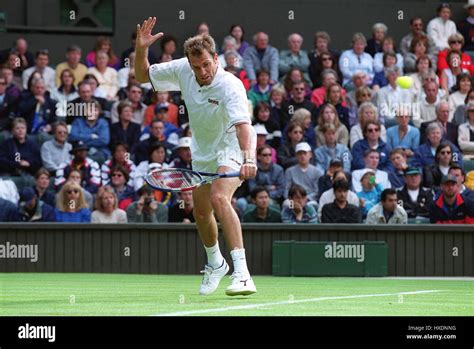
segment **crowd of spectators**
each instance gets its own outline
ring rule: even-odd
[[[312,50],[303,50],[304,37],[297,33],[288,34],[288,47],[273,47],[268,33],[258,31],[250,40],[242,25],[232,25],[217,54],[219,67],[241,80],[248,93],[248,107],[257,136],[257,177],[241,184],[232,202],[242,222],[405,224],[409,222],[474,224],[474,140],[474,6],[471,1],[466,7],[468,16],[456,24],[451,19],[451,6],[443,2],[425,28],[421,17],[411,17],[409,27],[398,45],[385,23],[374,23],[369,39],[361,32],[353,33],[351,47],[339,50],[332,46],[330,34],[324,31],[315,32]],[[18,38],[12,47],[4,47],[0,54],[0,221],[110,223],[145,222],[194,222],[192,192],[174,195],[152,190],[144,183],[144,176],[149,170],[169,167],[192,169],[191,135],[185,101],[179,91],[154,91],[150,83],[138,83],[133,69],[135,33],[130,47],[118,56],[108,37],[98,37],[89,53],[73,43],[65,49],[65,61],[52,64],[47,48],[30,53],[26,38]],[[151,64],[180,59],[178,47],[183,38],[167,35],[159,41],[160,55],[150,50],[148,58]],[[405,90],[396,83],[401,75],[410,76],[415,83]],[[206,22],[198,25],[197,34],[212,34]]]

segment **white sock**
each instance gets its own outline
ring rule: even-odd
[[[245,253],[245,249],[235,249],[230,252],[233,262],[234,268],[234,272],[239,272],[243,274],[249,274],[248,268],[247,266]]]
[[[223,263],[224,258],[223,257],[219,248],[219,246],[218,241],[214,246],[210,247],[208,247],[204,246],[205,249],[207,254],[208,262],[209,265],[214,268],[219,268]]]

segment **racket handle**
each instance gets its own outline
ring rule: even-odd
[[[240,175],[240,171],[231,171],[233,172],[229,172],[220,174],[221,179],[222,178],[239,177]]]

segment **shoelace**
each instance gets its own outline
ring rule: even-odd
[[[210,275],[212,273],[213,269],[211,266],[207,265],[205,265],[205,269],[200,271],[201,274],[204,274],[203,278],[203,282],[204,284],[208,284]]]
[[[242,273],[238,272],[233,272],[231,276],[229,278],[232,280],[242,278],[243,274],[242,276]]]

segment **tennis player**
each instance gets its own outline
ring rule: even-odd
[[[218,243],[218,231],[214,211],[222,226],[225,238],[233,261],[234,271],[231,277],[231,285],[226,288],[226,295],[247,295],[257,292],[247,266],[241,227],[239,219],[231,204],[232,196],[243,180],[255,177],[257,170],[255,163],[256,136],[251,123],[245,89],[240,80],[220,67],[213,38],[209,34],[198,35],[188,39],[184,45],[185,58],[175,60],[150,66],[148,59],[148,48],[163,35],[163,33],[151,34],[156,22],[156,17],[150,17],[141,24],[137,26],[135,69],[136,78],[140,83],[151,82],[154,91],[180,91],[186,103],[192,135],[191,149],[193,170],[214,173],[240,171],[240,178],[231,178],[219,179],[193,190],[194,215],[199,233],[207,254],[208,262],[203,271],[203,278],[199,293],[204,296],[213,293],[218,286],[220,281],[229,271],[229,267],[221,253]]]

